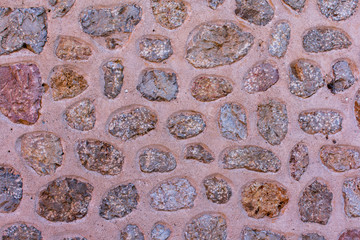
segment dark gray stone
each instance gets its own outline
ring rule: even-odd
[[[274,10],[267,0],[236,0],[236,5],[235,14],[241,18],[247,21],[256,25],[264,26],[268,24],[272,19],[274,16]]]
[[[331,82],[327,85],[330,90],[334,94],[345,91],[347,89],[351,87],[357,80],[354,76],[353,73],[350,63],[346,60],[338,60],[337,62],[333,64],[332,69],[333,71],[332,78]]]
[[[153,147],[149,147],[140,151],[139,158],[139,162],[141,171],[144,172],[148,173],[157,172],[163,173],[164,172],[169,172],[175,169],[177,164],[176,165],[176,160],[173,154],[168,150],[162,149],[158,147],[154,146]]]
[[[124,67],[120,59],[116,59],[108,61],[107,62],[103,64],[102,69],[104,76],[104,94],[107,98],[112,99],[116,98],[120,93],[123,85],[124,73],[123,75]]]

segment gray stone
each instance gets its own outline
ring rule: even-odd
[[[212,153],[208,150],[207,146],[206,146],[202,144],[198,144],[194,143],[195,144],[188,144],[190,145],[186,146],[185,153],[184,155],[185,159],[190,159],[198,161],[203,163],[207,163],[207,164],[212,162],[215,160]]]
[[[152,35],[148,35],[146,36],[141,38],[138,43],[139,53],[140,57],[141,57],[148,61],[153,62],[159,63],[162,62],[170,57],[173,53],[173,52],[170,39],[166,37],[162,36]]]
[[[291,30],[290,25],[286,22],[280,22],[276,24],[272,30],[271,34],[270,43],[268,49],[269,53],[274,57],[280,58],[284,56],[287,50],[289,43],[291,34]]]
[[[251,228],[246,226],[242,231],[240,240],[286,240],[286,237],[278,233],[273,232],[273,231],[261,229]]]
[[[343,184],[343,188],[342,189],[345,205],[344,209],[347,216],[351,218],[360,217],[360,187],[359,189],[360,184],[360,180],[359,176],[354,178],[346,179]]]
[[[49,3],[52,7],[52,9],[54,12],[53,18],[62,17],[66,15],[70,10],[74,4],[75,2],[75,0],[48,0]]]
[[[172,232],[165,224],[160,223],[156,223],[153,227],[151,231],[151,240],[165,240],[169,239],[170,236]]]
[[[120,59],[116,59],[108,61],[107,62],[103,64],[102,69],[104,76],[103,81],[104,79],[104,94],[107,98],[112,99],[116,98],[120,93],[123,85],[124,73],[123,75],[124,67]]]
[[[156,21],[157,22],[163,27],[169,29],[175,29],[181,26],[184,22],[185,21],[188,14],[187,11],[187,7],[184,1],[180,0],[151,0],[151,5],[152,11]]]
[[[313,111],[305,111],[300,113],[298,120],[300,127],[303,131],[309,134],[314,134],[321,133],[326,136],[332,134],[342,131],[342,124],[343,118],[341,114],[337,111],[333,110],[315,110]]]
[[[137,225],[129,224],[120,232],[120,240],[145,240],[144,235],[141,231]]]
[[[355,12],[358,4],[358,0],[340,0],[342,1],[336,0],[318,0],[317,2],[321,13],[328,18],[335,21],[340,21],[345,20],[352,16]]]
[[[242,140],[246,139],[247,135],[247,124],[246,113],[243,107],[237,104],[233,103],[227,103],[222,106],[220,110],[219,125],[222,136],[227,139],[236,141],[238,140]]]
[[[174,156],[169,150],[160,148],[161,147],[152,146],[154,147],[149,147],[140,151],[139,158],[139,160],[140,168],[142,172],[150,173],[155,172],[160,172],[160,173],[173,171],[176,167],[176,160]]]
[[[14,212],[18,207],[22,199],[23,193],[23,182],[21,177],[19,173],[12,168],[0,164],[0,213],[7,213]]]
[[[236,0],[236,5],[235,14],[241,18],[247,21],[256,25],[263,26],[267,25],[272,19],[274,16],[274,10],[267,0]]]
[[[324,237],[316,233],[308,233],[306,234],[302,234],[300,239],[298,240],[327,240]]]
[[[64,113],[64,118],[69,127],[81,131],[88,131],[93,129],[95,125],[96,119],[95,111],[95,107],[93,103],[94,100],[86,99],[84,99],[73,104],[66,109]]]
[[[225,0],[207,0],[208,4],[208,5],[211,9],[216,10],[219,6],[223,4]]]
[[[190,111],[181,111],[170,116],[167,121],[167,127],[171,135],[178,139],[186,139],[194,137],[198,135],[204,131],[206,126],[206,124],[201,114],[196,112]]]
[[[282,1],[294,10],[298,12],[301,12],[305,5],[306,1],[307,0],[282,0]]]
[[[226,240],[227,236],[227,224],[226,220],[222,215],[218,214],[203,214],[191,220],[192,221],[185,226],[184,236],[186,240],[191,240],[195,239],[200,240]]]
[[[38,229],[33,226],[27,225],[23,223],[16,223],[5,229],[2,235],[2,239],[5,240],[41,240],[43,239],[42,234]]]
[[[307,145],[305,143],[299,142],[292,149],[290,153],[290,158],[289,162],[290,166],[290,173],[291,177],[295,179],[297,181],[299,181],[301,177],[305,172],[306,171],[309,164],[309,153]]]
[[[331,82],[327,85],[330,90],[334,94],[345,91],[347,89],[351,87],[357,80],[354,76],[349,61],[345,60],[338,60],[332,67],[333,73]]]

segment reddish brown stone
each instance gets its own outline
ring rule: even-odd
[[[274,16],[274,10],[267,0],[236,0],[236,5],[235,14],[241,18],[247,21],[256,25],[263,26],[267,25],[272,19]]]
[[[320,150],[320,158],[325,166],[335,171],[342,172],[347,171],[352,169],[356,169],[360,168],[360,148],[352,146],[342,145],[323,145]]]
[[[205,188],[207,198],[214,203],[220,204],[224,204],[228,202],[230,199],[232,195],[232,191],[230,186],[226,180],[221,176],[217,175],[213,176],[210,176],[205,178],[203,182],[203,184]]]
[[[233,88],[231,83],[226,78],[218,76],[212,75],[202,75],[195,78],[192,83],[191,89],[191,93],[194,98],[199,101],[206,102],[214,101],[221,98],[225,97],[232,92]]]
[[[309,156],[308,149],[307,145],[301,142],[298,142],[292,149],[290,153],[290,162],[289,160],[290,167],[290,171],[291,177],[292,177],[297,181],[299,181],[302,175],[303,175],[307,168],[309,164]]]
[[[205,145],[201,144],[190,144],[186,147],[185,152],[185,159],[191,159],[196,160],[203,163],[210,163],[215,160],[212,154]]]
[[[59,36],[56,47],[55,52],[56,56],[60,59],[65,60],[88,60],[91,55],[92,55],[92,51],[90,47],[87,43],[80,39],[74,37],[66,36]]]
[[[204,120],[202,115],[199,113],[191,111],[181,111],[170,116],[167,121],[167,127],[171,135],[178,139],[186,139],[194,137],[198,135],[204,131],[206,126],[206,124]]]
[[[269,63],[260,63],[250,68],[246,74],[243,81],[243,87],[246,92],[250,93],[263,92],[267,90],[279,80],[279,75],[278,70],[276,67]]]
[[[340,235],[339,240],[360,240],[360,230],[354,229],[350,229],[352,230],[348,230],[344,232]]]
[[[356,92],[355,96],[354,109],[355,116],[357,123],[357,124],[360,129],[360,89]]]

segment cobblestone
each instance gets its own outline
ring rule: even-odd
[[[157,22],[163,27],[169,29],[175,29],[180,27],[185,21],[187,17],[188,13],[187,7],[184,1],[180,0],[151,0],[151,4],[152,12]]]
[[[185,226],[184,236],[186,240],[196,239],[203,240],[225,240],[227,237],[227,224],[226,219],[222,216],[218,214],[203,214],[191,220],[192,221]]]
[[[263,62],[263,63],[258,64],[249,69],[244,78],[243,87],[245,91],[251,94],[253,93],[260,92],[264,92],[269,89],[269,88],[275,84],[276,84],[279,79],[279,76],[278,69],[276,68],[270,63]]]
[[[147,173],[158,172],[162,173],[165,172],[169,172],[175,169],[177,164],[176,165],[176,160],[174,156],[169,150],[165,149],[164,150],[160,147],[153,146],[147,148],[140,151],[139,158],[139,162],[141,171]]]
[[[226,78],[214,75],[202,75],[197,77],[192,81],[191,92],[192,96],[197,100],[203,102],[209,102],[217,100],[225,97],[233,91],[233,87],[229,80],[226,79]]]
[[[15,211],[18,207],[22,199],[23,195],[23,183],[22,179],[20,175],[17,171],[10,167],[0,165],[0,213],[9,213]]]
[[[17,223],[12,225],[5,230],[2,235],[2,239],[5,240],[41,240],[43,239],[41,231],[36,228],[33,226],[29,225],[29,226],[23,223]]]
[[[221,107],[220,112],[219,123],[220,131],[222,136],[227,139],[236,141],[239,140],[243,140],[247,138],[247,124],[246,113],[243,107],[242,106],[235,103],[226,103]]]
[[[167,121],[167,127],[171,135],[178,139],[186,139],[194,137],[198,135],[204,131],[206,126],[206,124],[201,114],[196,112],[190,111],[181,111],[183,112],[176,113],[170,116]]]

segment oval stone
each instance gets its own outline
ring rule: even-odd
[[[300,113],[298,120],[300,127],[303,131],[309,134],[314,134],[321,133],[324,135],[334,134],[342,130],[342,123],[343,119],[342,115],[338,112],[334,110],[315,110],[313,111],[305,111]]]
[[[150,146],[140,151],[139,156],[139,163],[141,171],[147,173],[158,172],[162,173],[165,172],[169,172],[175,169],[177,164],[176,165],[176,160],[173,154],[169,150],[164,147],[156,146]]]
[[[225,218],[220,214],[201,214],[201,215],[192,219],[185,227],[184,236],[186,240],[201,239],[206,240],[227,240],[227,223]]]
[[[320,150],[320,158],[325,166],[334,171],[341,172],[347,171],[352,169],[356,169],[360,168],[360,149],[359,147],[343,145],[323,145]]]
[[[197,77],[192,81],[191,89],[191,93],[194,98],[199,101],[204,102],[210,102],[225,97],[233,91],[233,87],[230,81],[223,77],[218,76],[214,75],[201,75]]]
[[[190,111],[183,111],[174,114],[169,117],[167,121],[167,127],[171,135],[178,139],[186,139],[194,137],[198,135],[204,131],[206,126],[206,124],[201,114],[196,112]]]

